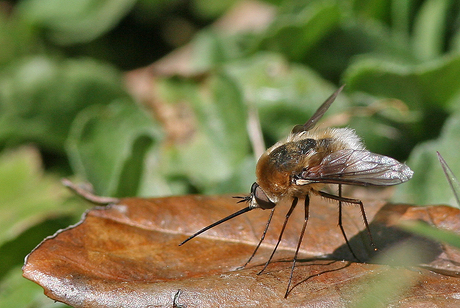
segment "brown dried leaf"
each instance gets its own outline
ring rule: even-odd
[[[269,211],[255,210],[210,230],[182,246],[177,245],[189,235],[240,208],[230,196],[185,196],[151,199],[123,199],[116,205],[95,208],[87,212],[82,222],[46,239],[28,256],[24,269],[24,276],[42,286],[49,297],[76,307],[215,307],[287,306],[306,307],[320,303],[336,307],[346,306],[360,298],[369,283],[382,277],[407,278],[412,282],[395,300],[402,307],[415,307],[436,303],[440,307],[458,304],[455,295],[458,291],[460,255],[458,251],[450,247],[414,237],[396,228],[396,220],[420,219],[440,227],[460,232],[460,210],[442,206],[418,208],[405,205],[392,205],[374,201],[364,202],[376,245],[385,253],[387,247],[401,242],[416,241],[423,251],[424,263],[448,275],[443,275],[425,269],[353,262],[337,224],[337,204],[312,197],[310,218],[300,254],[303,260],[297,263],[294,274],[292,288],[287,299],[283,298],[290,271],[292,258],[303,221],[303,210],[300,204],[292,215],[274,262],[260,275],[256,275],[270,254],[278,236],[288,206],[278,205],[264,244],[252,262],[244,269],[236,270],[247,261],[259,239],[269,215]],[[358,208],[347,205],[344,209],[344,225],[355,252],[364,260],[369,260],[373,253]]]

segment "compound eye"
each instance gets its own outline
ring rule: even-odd
[[[254,198],[259,207],[263,209],[270,209],[274,208],[276,204],[269,200],[268,196],[265,193],[256,182],[252,186],[251,191]]]

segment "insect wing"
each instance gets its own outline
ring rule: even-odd
[[[302,172],[297,181],[298,184],[303,185],[314,182],[359,185],[368,186],[366,185],[386,186],[399,184],[407,181],[412,177],[413,172],[407,165],[403,164],[392,158],[382,155],[377,154],[364,150],[352,150],[348,149],[334,152],[324,158],[321,163]]]
[[[292,129],[291,133],[298,133],[303,131],[307,131],[313,128],[322,117],[324,114],[329,108],[343,89],[345,85],[343,85],[337,90],[322,104],[305,124],[301,125],[297,125]]]

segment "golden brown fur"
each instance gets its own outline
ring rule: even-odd
[[[336,129],[331,128],[321,131],[305,131],[289,135],[285,141],[279,142],[267,150],[260,158],[257,164],[256,170],[257,182],[273,203],[277,202],[285,196],[300,196],[304,195],[313,189],[319,188],[317,184],[313,184],[298,186],[293,183],[293,176],[299,174],[304,170],[318,166],[325,157],[333,152],[345,149],[363,150],[364,147],[359,137],[355,134],[354,130],[347,128]]]

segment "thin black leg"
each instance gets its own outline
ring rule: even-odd
[[[292,280],[293,276],[293,272],[296,264],[298,254],[305,232],[309,216],[309,195],[305,195],[305,202],[304,206],[305,214],[304,222],[300,236],[297,246],[292,265],[288,284],[284,298],[287,298]]]
[[[275,208],[274,207],[271,211],[270,215],[264,230],[259,242],[252,254],[248,260],[244,265],[240,267],[240,269],[244,268],[248,265],[255,255],[259,248],[265,237],[271,221],[274,213]]]
[[[346,244],[352,255],[358,262],[362,262],[360,260],[355,254],[350,244],[344,229],[343,227],[342,218],[342,200],[339,200],[339,212],[338,225],[346,242]],[[338,184],[339,188],[339,198],[342,198],[342,185],[340,184]]]
[[[336,196],[322,191],[317,191],[318,194],[323,197],[339,201],[339,220],[340,218],[339,224],[341,227],[342,232],[346,238],[343,228],[341,225],[341,202],[349,203],[354,204],[358,204],[360,207],[361,212],[365,225],[371,244],[375,251],[377,250],[376,246],[374,243],[373,239],[368,222],[362,201],[358,199],[348,198],[340,196]],[[357,258],[351,249],[351,248],[348,242],[348,239],[346,239],[348,247],[349,247],[354,257]]]
[[[278,247],[280,242],[289,218],[296,206],[298,201],[298,198],[294,196],[292,204],[287,214],[280,233],[277,243],[274,248],[271,255],[266,263],[264,267],[258,274],[259,275],[265,270],[270,262],[276,251],[277,247]]]

